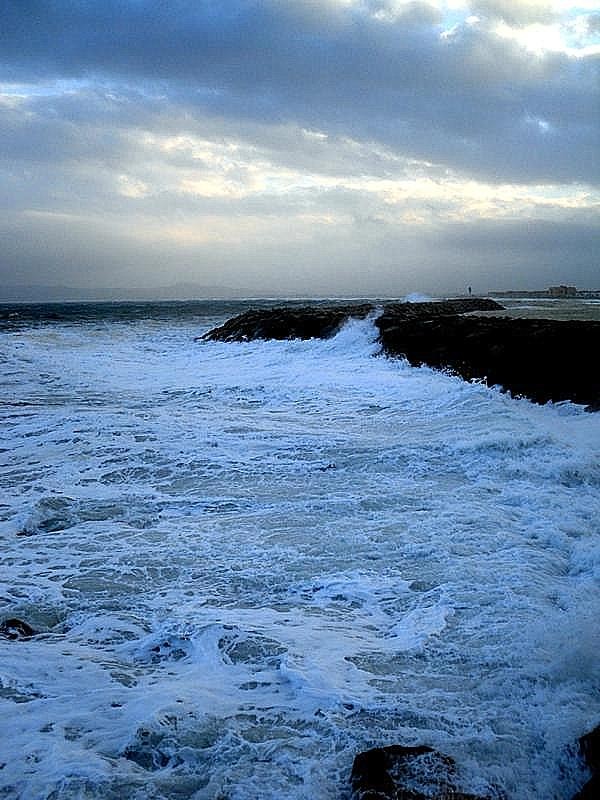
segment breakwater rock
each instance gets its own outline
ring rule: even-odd
[[[468,380],[479,380],[539,403],[569,401],[585,405],[591,411],[600,409],[600,376],[592,363],[592,354],[600,351],[600,322],[568,321],[482,316],[475,312],[502,310],[502,306],[490,299],[467,298],[436,302],[387,304],[377,307],[373,304],[315,306],[251,310],[206,333],[201,339],[228,342],[260,339],[327,338],[333,336],[350,317],[363,318],[380,311],[376,323],[384,355],[407,358],[411,364],[449,370]]]
[[[374,311],[374,306],[367,304],[358,305],[317,307],[281,308],[250,310],[229,320],[221,326],[211,330],[203,336],[198,338],[212,341],[239,342],[260,339],[274,339],[278,340],[295,339],[328,338],[334,335],[349,318],[364,318]]]
[[[562,321],[497,317],[454,316],[398,324],[393,315],[384,314],[377,322],[380,330],[380,338],[386,354],[405,357],[413,365],[425,364],[431,367],[450,370],[468,380],[483,380],[490,386],[497,385],[517,396],[523,396],[538,403],[565,401],[588,405],[592,411],[600,399],[600,376],[593,366],[591,353],[600,352],[600,322]]]
[[[213,329],[199,338],[212,341],[239,342],[260,339],[275,339],[279,340],[294,339],[329,338],[335,335],[349,318],[363,319],[381,307],[370,303],[359,304],[271,308],[271,309],[250,310],[229,320],[221,326]],[[450,300],[441,302],[407,303],[385,304],[384,313],[398,322],[427,319],[448,315],[477,311],[501,310],[502,306],[491,299],[470,298],[459,300]]]

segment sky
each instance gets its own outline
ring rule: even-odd
[[[6,286],[153,287],[190,284],[232,294],[288,295],[399,296],[412,292],[436,294],[534,288],[562,283],[600,289],[600,9],[596,0],[3,0],[0,7],[0,283]]]

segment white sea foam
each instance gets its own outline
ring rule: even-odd
[[[403,298],[404,302],[415,303],[434,301],[436,298],[418,292],[414,292],[407,295]]]
[[[427,743],[455,757],[464,769],[465,789],[521,800],[569,798],[583,778],[567,747],[600,717],[597,650],[600,418],[569,404],[540,407],[436,371],[378,357],[375,330],[369,320],[352,322],[326,342],[192,343],[197,327],[154,323],[53,325],[4,334],[0,524],[2,541],[1,618],[22,617],[42,634],[27,641],[0,640],[1,792],[13,798],[343,798],[354,754],[374,744]]]

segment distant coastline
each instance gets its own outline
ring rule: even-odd
[[[487,297],[531,298],[534,299],[600,299],[600,289],[579,289],[576,287],[563,285],[552,286],[542,290],[504,290],[492,291],[487,293]]]
[[[298,292],[280,293],[266,290],[260,291],[216,285],[203,285],[189,282],[154,287],[82,287],[51,285],[0,285],[0,304],[19,303],[108,302],[149,302],[211,300],[253,300],[276,299],[280,300],[337,299],[402,299],[402,293],[391,295],[320,294],[312,296]],[[495,298],[530,299],[560,299],[573,300],[600,299],[600,289],[579,289],[573,286],[562,285],[539,289],[508,289],[483,292],[479,295]],[[438,299],[468,295],[464,293],[450,292],[437,295]],[[432,300],[437,298],[423,295],[423,300]],[[408,293],[406,299],[412,298]]]

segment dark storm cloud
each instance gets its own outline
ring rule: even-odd
[[[391,16],[392,4],[372,0],[355,9],[344,9],[328,3],[233,0],[229,2],[59,2],[11,2],[2,10],[1,42],[4,78],[33,82],[53,78],[101,81],[118,95],[134,84],[148,96],[165,97],[164,104],[236,120],[297,124],[337,135],[378,141],[409,156],[438,162],[487,179],[502,181],[591,181],[599,178],[597,115],[599,101],[597,69],[591,59],[573,59],[559,53],[540,57],[525,51],[512,40],[495,35],[490,25],[463,25],[443,38],[440,13],[426,3],[408,3],[398,17]],[[541,14],[541,4],[517,4],[522,19]],[[505,15],[510,3],[479,3],[486,12]]]

